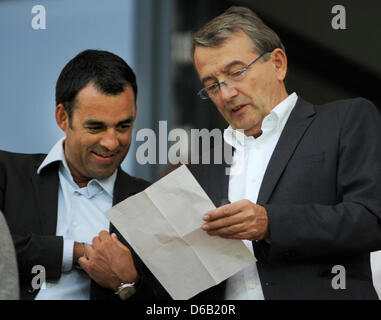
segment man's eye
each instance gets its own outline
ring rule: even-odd
[[[119,129],[123,131],[129,130],[128,129],[132,126],[130,124],[127,124],[119,126]]]
[[[88,127],[87,129],[92,132],[97,132],[101,130],[103,128],[99,126],[96,127]]]
[[[244,71],[245,70],[239,69],[241,70],[234,71],[230,73],[229,74],[230,77],[233,78],[237,78],[241,76]]]
[[[219,86],[219,85],[218,83],[214,83],[214,84],[207,86],[206,89],[208,92],[212,92],[217,90]]]

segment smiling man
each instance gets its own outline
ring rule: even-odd
[[[74,119],[69,117],[67,112],[62,104],[59,104],[56,109],[56,117],[59,127],[66,133],[65,146],[65,156],[74,180],[80,187],[85,186],[93,177],[100,180],[110,177],[115,171],[124,159],[128,151],[131,141],[133,124],[136,116],[137,108],[135,102],[135,95],[131,86],[127,87],[124,91],[116,95],[106,95],[101,93],[96,87],[92,81],[87,86],[80,91],[77,96],[77,103],[80,107],[75,110],[75,115]]]
[[[284,82],[287,72],[287,58],[283,44],[274,31],[249,9],[241,7],[232,7],[196,32],[193,39],[192,56],[196,70],[204,87],[197,94],[203,99],[211,99],[229,126],[224,134],[225,146],[229,145],[235,149],[230,171],[238,174],[225,176],[227,164],[190,165],[191,171],[218,208],[205,214],[203,229],[211,236],[243,240],[259,261],[208,291],[214,298],[237,299],[378,299],[371,279],[370,252],[381,248],[381,117],[373,103],[361,98],[333,102],[318,107],[304,100],[295,93],[288,94]],[[220,206],[227,198],[230,203]],[[338,276],[335,270],[341,270]]]
[[[109,52],[94,50],[87,50],[77,55],[62,70],[56,85],[56,122],[66,135],[46,154],[31,155],[0,152],[0,208],[7,220],[15,244],[20,276],[20,295],[22,299],[148,299],[157,298],[155,286],[157,282],[138,257],[108,220],[104,214],[113,205],[146,188],[150,183],[133,177],[123,171],[120,166],[128,152],[131,143],[133,127],[137,112],[137,86],[134,72],[121,58]],[[36,266],[41,272],[36,274]]]

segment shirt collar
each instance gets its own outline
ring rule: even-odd
[[[63,137],[55,144],[37,170],[37,174],[40,174],[43,169],[49,165],[55,162],[60,162],[60,169],[63,174],[68,180],[72,182],[75,188],[79,188],[74,182],[65,157],[64,153],[64,149],[63,145],[66,137]],[[117,174],[117,170],[115,170],[113,174],[109,177],[101,180],[95,179],[90,180],[88,184],[88,188],[93,188],[93,184],[97,184],[103,188],[109,195],[109,196],[113,197],[114,185],[116,180]]]
[[[288,119],[290,114],[295,106],[298,99],[298,97],[296,93],[295,92],[290,95],[273,109],[270,114],[274,114],[277,116],[278,122],[278,127],[281,126],[282,130],[285,125]]]
[[[49,165],[55,162],[62,162],[67,168],[68,169],[66,161],[64,154],[63,143],[65,139],[65,137],[63,137],[55,144],[37,170],[37,174],[40,174],[43,169]]]
[[[262,125],[262,129],[265,133],[270,131],[275,128],[283,129],[286,123],[288,118],[296,103],[298,98],[297,94],[294,92],[281,102],[277,106],[273,108],[269,115],[264,118]],[[254,141],[254,137],[249,137],[244,134],[243,130],[236,130],[229,126],[224,132],[224,140],[235,149],[249,145]]]

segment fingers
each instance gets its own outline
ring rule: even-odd
[[[244,221],[245,219],[245,212],[240,212],[236,213],[229,216],[225,216],[215,220],[210,220],[202,226],[203,230],[208,231],[210,231],[222,228],[229,228],[229,230],[236,232],[240,232],[240,227]]]
[[[243,201],[238,201],[233,203],[224,205],[208,212],[204,215],[203,220],[206,221],[211,221],[225,217],[233,215],[238,212],[240,212],[243,204],[243,202],[241,202],[246,200],[241,200]]]
[[[84,255],[78,259],[79,266],[80,265],[84,270],[88,270],[89,267],[91,263],[90,260],[90,256],[93,256],[93,249],[91,245],[86,245],[85,243],[84,248]]]
[[[78,260],[78,264],[86,271],[87,271],[90,263],[88,259],[87,261],[87,258],[82,256],[82,258],[81,256]]]
[[[90,245],[85,244],[84,252],[84,256],[82,256],[88,260],[92,258],[94,254],[94,248]]]
[[[233,203],[222,206],[206,213],[203,218],[206,222],[203,226],[203,230],[207,231],[212,230],[219,229],[219,228],[232,226],[238,224],[242,224],[247,217],[246,210],[247,209],[254,204],[247,200],[242,200]]]
[[[100,231],[99,235],[98,235],[101,240],[108,240],[111,236],[109,232],[104,230],[102,231]]]
[[[119,247],[122,249],[125,249],[130,250],[120,241],[115,233],[114,232],[111,236],[112,239],[118,246]]]
[[[101,231],[98,236],[93,238],[92,247],[92,249],[99,250],[106,250],[109,254],[117,248],[130,252],[130,250],[120,241],[115,233],[110,234],[109,232],[105,231]]]
[[[205,224],[202,227],[203,230],[207,231],[208,235],[215,236],[219,236],[224,238],[233,239],[261,240],[268,232],[268,219],[266,210],[262,207],[253,203],[248,200],[242,200],[226,205],[222,206],[214,210],[208,212],[204,217]]]
[[[109,241],[111,240],[111,236],[109,232],[102,230],[104,231],[99,232],[98,236],[94,237],[92,241],[92,244],[93,248],[98,248],[103,245],[104,245]]]

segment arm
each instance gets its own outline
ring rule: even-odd
[[[54,236],[55,226],[50,230],[46,230],[43,236],[42,230],[41,218],[45,221],[52,209],[49,207],[45,208],[46,217],[43,219],[41,215],[41,209],[36,201],[36,196],[30,175],[26,174],[29,172],[34,172],[34,159],[29,156],[0,151],[0,208],[3,212],[9,227],[16,250],[19,274],[22,282],[30,282],[35,275],[31,272],[34,266],[40,265],[45,268],[47,280],[55,280],[59,278],[61,274],[63,247],[63,238]],[[50,186],[48,194],[41,195],[43,198],[54,199],[55,189]],[[56,177],[52,174],[53,183],[50,185],[55,186]]]
[[[63,249],[63,238],[55,236],[43,236],[34,234],[26,236],[15,235],[13,233],[12,236],[15,246],[18,264],[18,268],[21,278],[29,282],[34,275],[32,272],[33,267],[39,265],[43,266],[46,271],[46,280],[58,280],[61,274]]]
[[[94,238],[91,246],[86,245],[86,254],[79,259],[79,263],[82,267],[96,283],[95,287],[99,287],[93,293],[95,298],[103,300],[114,299],[121,300],[115,293],[116,290],[121,283],[130,283],[135,282],[136,293],[127,299],[130,300],[167,300],[171,299],[166,291],[134,252],[117,239],[116,233],[111,235],[106,231],[102,231],[99,236]]]
[[[121,243],[117,238],[115,234],[110,235],[107,231],[101,231],[99,236],[94,238],[92,245],[85,245],[85,253],[78,261],[82,268],[101,286],[116,291],[118,287],[121,283],[130,283],[138,281],[138,274],[130,250]]]
[[[336,186],[336,204],[332,205],[315,203],[297,204],[283,202],[264,204],[265,213],[259,206],[252,204],[246,204],[251,210],[242,209],[236,211],[235,215],[242,217],[246,215],[246,219],[236,219],[235,223],[229,215],[217,210],[208,215],[215,219],[226,219],[210,227],[218,229],[211,234],[241,239],[244,231],[248,236],[244,239],[253,240],[262,240],[269,232],[271,242],[269,254],[274,257],[292,257],[292,259],[338,255],[354,255],[379,249],[381,244],[381,122],[379,113],[372,105],[364,100],[362,104],[347,106],[342,120],[338,150]],[[325,174],[323,169],[315,174]],[[325,184],[321,184],[319,188],[325,188]],[[258,219],[261,214],[264,219]],[[230,212],[235,211],[231,206]],[[250,211],[252,214],[243,214]],[[287,187],[286,183],[283,188]]]
[[[268,204],[264,205],[268,213],[271,233],[271,244],[270,255],[276,255],[290,253],[295,259],[307,257],[341,255],[354,255],[379,249],[381,245],[381,121],[380,114],[372,104],[365,100],[355,99],[353,104],[343,108],[338,149],[336,184],[336,204],[330,205],[322,203],[298,204]],[[324,189],[324,184],[319,186]]]

